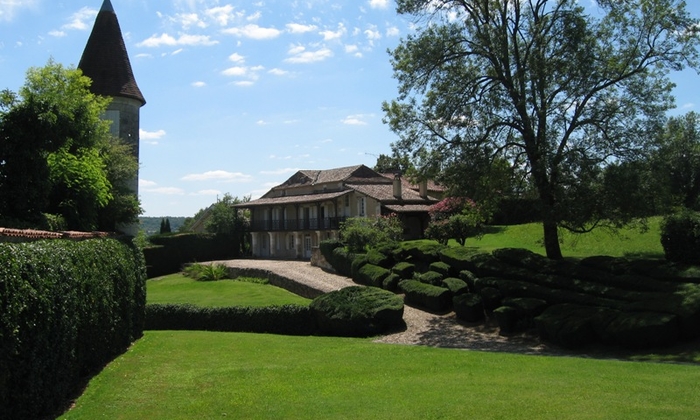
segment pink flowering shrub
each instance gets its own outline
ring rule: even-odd
[[[431,221],[425,233],[428,238],[436,240],[442,244],[446,244],[450,239],[454,239],[463,247],[468,237],[481,237],[483,234],[483,226],[485,219],[479,206],[471,199],[464,197],[448,197],[432,206],[429,210]]]

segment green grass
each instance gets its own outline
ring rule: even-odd
[[[147,304],[191,304],[204,307],[216,307],[239,306],[257,307],[290,304],[308,305],[310,300],[299,296],[288,291],[271,285],[259,284],[248,281],[229,280],[207,281],[197,281],[180,274],[175,274],[147,280]]]
[[[201,419],[224,418],[269,419],[494,419],[684,419],[695,418],[700,411],[700,366],[629,362],[566,357],[545,357],[396,345],[376,344],[368,340],[319,337],[297,337],[232,333],[148,331],[144,337],[91,381],[73,409],[61,419]]]
[[[634,229],[623,229],[614,235],[605,230],[595,230],[590,233],[577,235],[564,231],[560,231],[561,248],[565,257],[584,257],[596,255],[605,255],[619,257],[664,258],[663,249],[660,242],[660,216],[648,219],[648,229],[645,233]],[[465,246],[477,248],[487,251],[505,247],[525,248],[544,255],[542,224],[537,223],[508,226],[494,226],[488,227],[488,233],[480,239],[468,239]],[[452,240],[450,244],[454,246],[460,246]]]

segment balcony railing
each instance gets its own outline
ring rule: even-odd
[[[345,221],[348,217],[331,217],[327,218],[292,219],[276,220],[256,220],[251,222],[250,229],[252,231],[288,231],[311,230],[330,230],[339,229],[341,222]]]

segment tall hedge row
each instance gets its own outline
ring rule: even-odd
[[[148,240],[156,246],[143,249],[146,260],[148,278],[156,277],[179,272],[186,263],[228,259],[240,257],[234,239],[229,236],[221,235],[187,233],[172,235],[155,235]]]
[[[55,411],[65,400],[78,384],[80,377],[94,370],[127,349],[130,343],[142,335],[145,312],[145,266],[142,252],[131,244],[112,239],[96,239],[79,242],[60,240],[16,244],[0,243],[0,418],[41,418]]]

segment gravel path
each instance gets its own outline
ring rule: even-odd
[[[562,350],[548,346],[531,335],[522,334],[505,337],[498,334],[498,327],[491,322],[468,324],[456,319],[454,313],[443,315],[432,314],[406,305],[404,309],[404,320],[407,326],[406,330],[378,338],[375,342],[398,344],[494,351],[513,352],[529,354],[562,354]],[[293,261],[250,259],[217,261],[229,267],[268,276],[271,272],[279,281],[280,277],[302,286],[302,294],[310,297],[356,284],[350,278],[330,273],[312,265],[307,261]],[[288,284],[281,287],[290,288]]]

